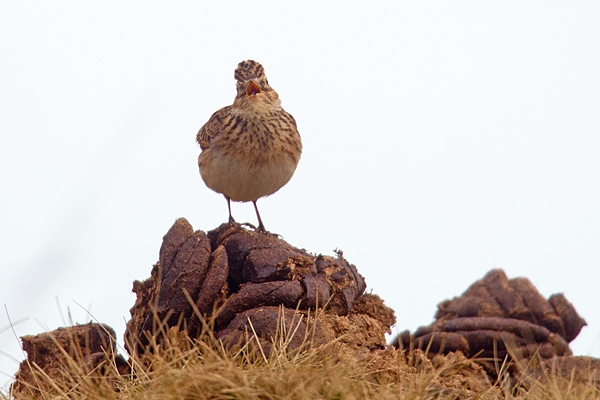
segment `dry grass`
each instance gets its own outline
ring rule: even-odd
[[[85,371],[79,360],[69,359],[61,379],[51,378],[44,372],[31,365],[36,381],[36,396],[18,398],[60,399],[314,399],[445,399],[468,398],[495,399],[589,399],[600,398],[600,391],[591,379],[587,381],[580,376],[561,377],[547,373],[541,376],[526,375],[518,382],[511,381],[506,366],[499,362],[499,380],[491,383],[480,367],[460,354],[437,356],[430,360],[421,352],[406,353],[394,350],[371,352],[348,347],[338,340],[316,348],[292,349],[288,346],[291,332],[279,332],[269,355],[255,341],[234,352],[225,350],[208,328],[203,334],[200,341],[192,341],[173,328],[164,334],[162,344],[152,344],[152,354],[139,357],[135,356],[129,361],[132,373],[124,376],[119,374],[114,360],[93,371]],[[510,366],[525,371],[531,369],[531,365],[514,365]],[[0,395],[4,399],[9,399],[8,395]]]

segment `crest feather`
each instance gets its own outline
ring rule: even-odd
[[[237,81],[242,82],[263,77],[265,76],[264,70],[263,66],[259,63],[253,60],[247,60],[239,63],[235,71],[234,77]]]

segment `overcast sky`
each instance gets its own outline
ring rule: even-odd
[[[0,384],[8,381],[23,357],[8,321],[9,316],[18,336],[34,334],[69,323],[96,319],[116,328],[120,341],[134,300],[132,280],[148,278],[163,236],[177,217],[187,217],[195,229],[210,230],[228,219],[225,199],[205,187],[198,173],[195,134],[215,110],[231,103],[235,95],[234,68],[246,58],[261,62],[285,109],[296,118],[305,148],[295,176],[279,193],[258,202],[266,227],[300,248],[331,255],[338,247],[366,278],[369,288],[397,312],[397,332],[431,323],[438,302],[458,295],[492,268],[503,268],[510,277],[527,276],[545,297],[562,291],[589,324],[571,345],[575,353],[600,356],[600,156],[600,3],[596,1],[564,2],[541,1],[303,2],[300,8],[285,2],[173,2],[156,5],[146,2],[62,2],[6,2],[0,14],[0,303],[6,307],[0,318]],[[235,219],[257,223],[251,203],[234,203]]]

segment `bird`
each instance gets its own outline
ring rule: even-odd
[[[258,199],[273,194],[289,182],[297,167],[302,151],[302,142],[294,117],[282,108],[278,93],[269,85],[263,66],[254,60],[247,60],[239,63],[234,73],[237,91],[233,104],[222,108],[215,112],[199,130],[195,138],[201,149],[198,162],[201,177],[207,187],[224,196],[227,201],[230,224],[237,224],[231,213],[231,202],[252,202],[258,219],[258,231],[266,232],[257,205]]]

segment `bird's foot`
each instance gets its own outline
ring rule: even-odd
[[[282,238],[284,237],[279,234],[270,232],[265,229],[264,225],[261,224],[257,227],[249,222],[239,223],[232,219],[230,219],[229,224],[235,226],[245,227],[253,229],[256,232],[263,234],[275,236],[279,239],[284,239]]]
[[[257,229],[253,224],[246,222],[239,225],[250,228],[256,231]]]
[[[232,218],[230,218],[228,222],[229,227],[233,227],[239,229],[243,229],[241,228],[246,227],[249,225],[252,229],[256,229],[255,228],[254,226],[247,223],[239,223]]]
[[[255,231],[259,232],[262,234],[274,236],[278,238],[279,239],[283,239],[283,238],[280,234],[267,231],[264,226],[265,225],[260,224],[257,229],[256,227],[255,230]]]

